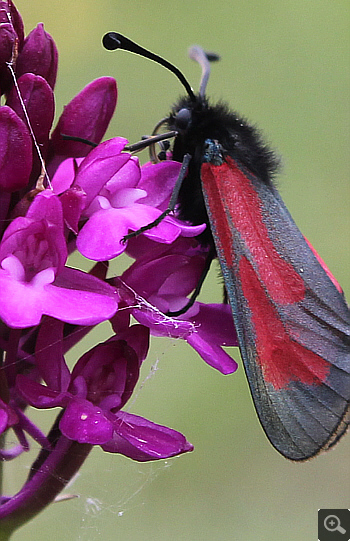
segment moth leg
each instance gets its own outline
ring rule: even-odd
[[[131,238],[135,237],[146,231],[151,229],[155,227],[169,214],[174,211],[178,198],[180,189],[187,172],[188,166],[191,159],[191,154],[186,154],[183,159],[182,165],[170,199],[168,208],[154,221],[144,226],[139,229],[128,234],[124,236],[121,242],[124,243]]]

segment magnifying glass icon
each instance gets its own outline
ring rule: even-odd
[[[337,531],[341,533],[341,534],[345,534],[346,530],[341,526],[340,519],[335,515],[328,515],[324,520],[324,526],[328,531],[332,532]]]

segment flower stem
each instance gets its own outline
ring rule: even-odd
[[[54,448],[52,451],[45,451],[41,458],[40,453],[38,458],[34,463],[32,470],[26,482],[20,491],[0,506],[0,541],[8,539],[15,530],[27,522],[35,516],[42,510],[61,492],[80,467],[88,455],[92,447],[90,444],[80,444],[65,437],[60,435]]]

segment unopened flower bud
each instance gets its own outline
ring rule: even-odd
[[[57,74],[58,58],[58,52],[54,41],[50,34],[45,31],[42,23],[39,23],[36,28],[32,30],[26,38],[24,42],[23,48],[18,57],[16,67],[16,74],[18,78],[25,73],[31,73],[42,76],[49,84],[53,89],[55,84]]]

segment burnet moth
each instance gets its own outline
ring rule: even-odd
[[[262,141],[257,130],[222,103],[211,105],[205,94],[209,71],[209,62],[218,58],[197,47],[192,49],[190,55],[202,65],[202,78],[199,93],[195,94],[184,76],[175,66],[119,34],[111,32],[104,37],[103,44],[108,49],[124,49],[158,62],[174,73],[186,89],[187,94],[174,105],[169,115],[156,126],[176,132],[171,157],[178,162],[189,161],[187,175],[183,178],[177,202],[181,218],[196,224],[206,222],[208,232],[200,237],[201,243],[210,244],[220,263],[238,337],[240,350],[256,410],[263,428],[272,445],[285,457],[297,461],[309,458],[333,446],[345,432],[349,423],[350,381],[350,313],[339,285],[315,250],[303,236],[290,215],[272,181],[277,165],[274,155]]]

